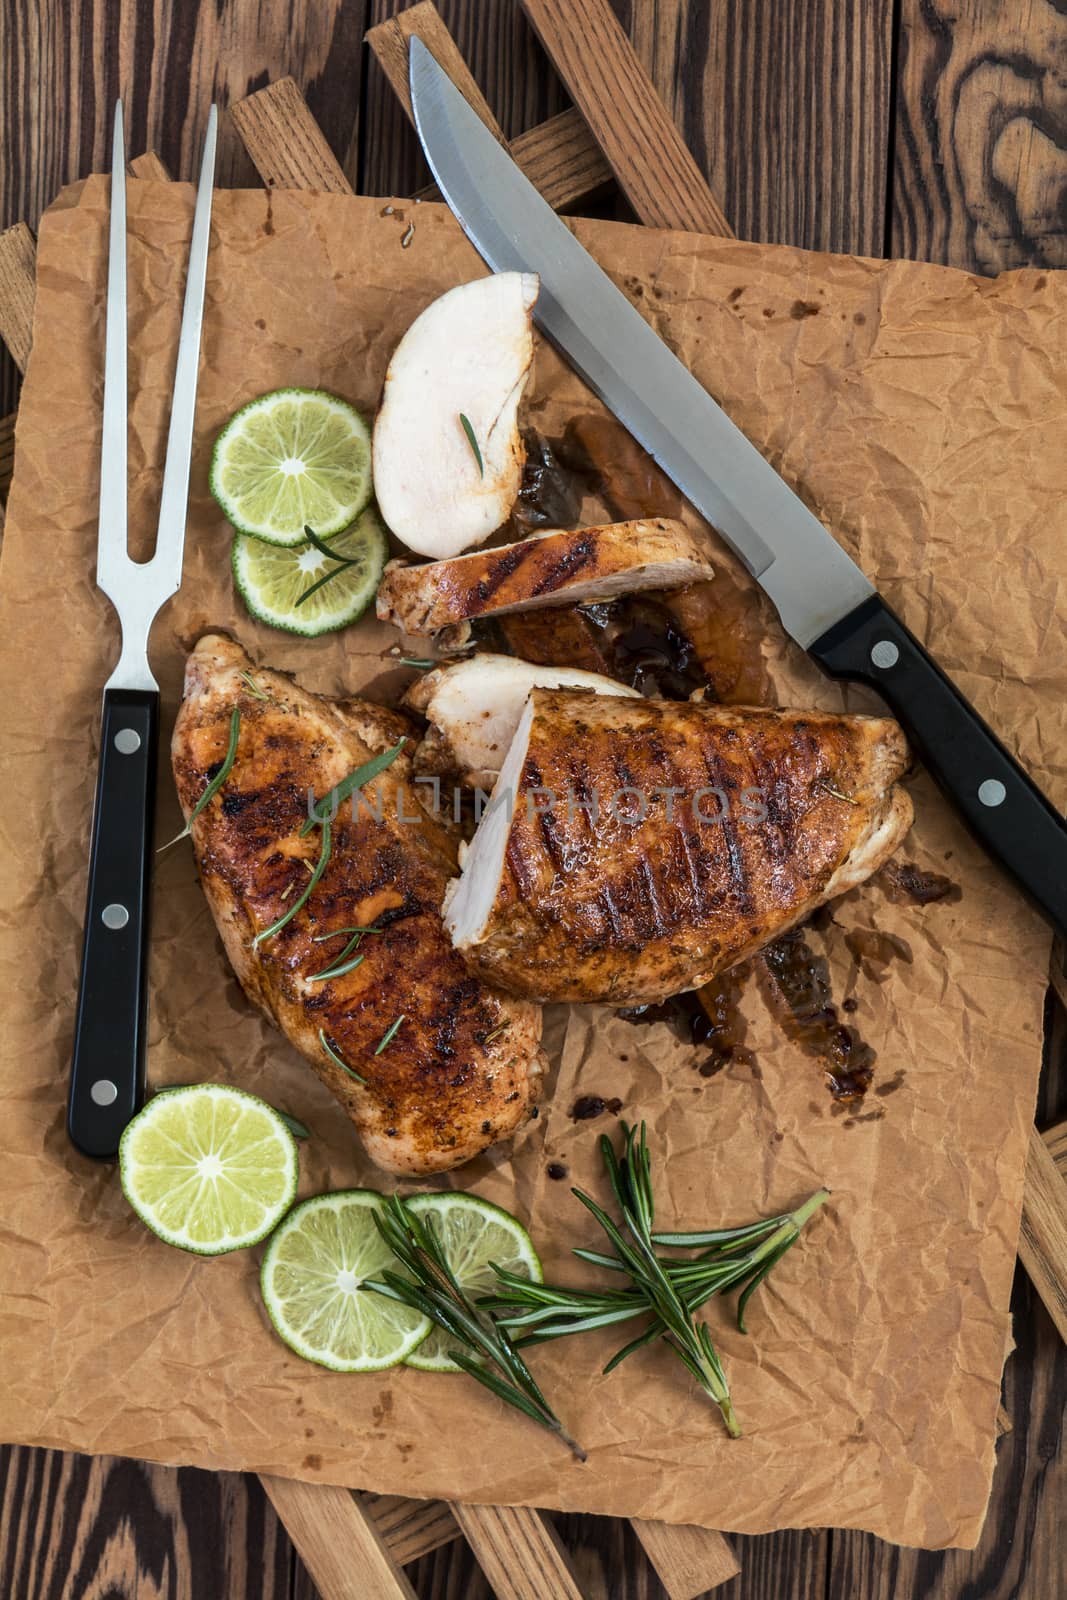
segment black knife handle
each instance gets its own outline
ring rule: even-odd
[[[1067,823],[897,616],[879,596],[872,597],[832,627],[809,647],[811,655],[831,676],[867,682],[888,702],[932,776],[990,855],[1000,863],[1059,933],[1067,933]]]
[[[85,1154],[102,1159],[116,1155],[122,1131],[143,1101],[147,1010],[147,957],[153,811],[160,697],[153,691],[110,689],[105,692],[92,835],[83,950],[68,1105],[68,1131],[72,1142]]]

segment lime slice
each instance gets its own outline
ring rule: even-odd
[[[272,1230],[294,1200],[298,1178],[298,1154],[294,1137],[276,1111],[257,1097],[230,1086],[206,1084],[165,1091],[154,1096],[123,1130],[119,1153],[121,1183],[129,1203],[150,1229],[168,1243],[204,1255],[222,1254],[254,1244]]]
[[[333,564],[319,549],[307,542],[283,549],[236,533],[233,544],[232,565],[235,583],[250,613],[262,622],[294,633],[315,636],[342,628],[359,619],[373,598],[387,557],[385,533],[375,510],[369,507],[349,529],[329,539],[330,548],[353,564],[342,566]],[[335,574],[298,606],[300,597],[329,572]]]
[[[383,1196],[369,1190],[348,1190],[317,1196],[296,1206],[271,1238],[262,1263],[261,1286],[265,1305],[279,1335],[298,1355],[341,1372],[377,1371],[403,1361],[425,1337],[432,1324],[410,1307],[358,1286],[397,1262],[379,1233],[373,1217],[384,1212]]]
[[[461,1287],[473,1298],[499,1285],[490,1263],[495,1262],[500,1266],[535,1282],[543,1281],[542,1266],[527,1232],[511,1214],[492,1203],[468,1193],[451,1191],[406,1197],[405,1205],[434,1227],[447,1260]],[[456,1343],[453,1337],[435,1325],[425,1340],[406,1359],[406,1364],[421,1370],[452,1372],[460,1370],[445,1352]]]
[[[209,480],[211,491],[229,521],[241,532],[276,545],[291,546],[301,542],[308,524],[324,539],[348,526],[368,504],[371,487],[370,430],[361,415],[348,403],[325,391],[285,388],[260,397],[236,413],[220,432],[214,447]]]

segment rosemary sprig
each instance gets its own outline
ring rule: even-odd
[[[343,976],[357,967],[365,960],[364,954],[359,954],[347,961],[339,961],[332,966],[318,973],[309,976],[307,982],[319,982]]]
[[[331,824],[327,819],[321,823],[321,847],[319,859],[302,892],[276,921],[256,935],[252,942],[254,948],[267,939],[274,936],[286,926],[307,901],[323,874],[329,861],[332,849]]]
[[[270,701],[270,696],[256,682],[248,670],[241,670],[238,675],[250,694],[255,698],[262,701]]]
[[[407,741],[406,737],[401,737],[394,746],[372,758],[348,775],[311,806],[308,818],[300,830],[301,836],[307,835],[315,825],[323,823],[334,816],[342,803],[356,791],[376,777],[396,760]]]
[[[460,413],[459,420],[474,456],[478,469],[480,478],[484,478],[484,464],[482,455],[473,426],[466,414]]]
[[[360,1084],[366,1086],[368,1081],[348,1065],[330,1043],[323,1029],[319,1027],[318,1034],[321,1045],[331,1059],[351,1077]]]
[[[393,1040],[406,1018],[406,1014],[400,1014],[385,1033],[374,1051],[375,1057],[380,1056]]]
[[[412,658],[398,657],[397,662],[410,668],[422,670],[426,670],[435,667],[438,663],[434,660],[430,658]]]
[[[308,981],[321,981],[340,976],[355,968],[365,958],[361,954],[350,960],[345,961],[359,946],[365,934],[382,932],[380,928],[372,927],[344,927],[325,934],[314,936],[312,942],[324,942],[343,934],[352,935],[338,956],[335,957],[329,968],[310,976]]]
[[[231,715],[228,747],[221,766],[215,776],[208,784],[191,812],[183,829],[165,845],[160,847],[159,853],[189,835],[192,825],[217,793],[229,775],[235,760],[240,734],[240,707],[234,706]]]
[[[829,1195],[821,1188],[795,1211],[734,1229],[703,1230],[696,1233],[655,1233],[654,1204],[645,1126],[638,1131],[623,1124],[625,1142],[621,1161],[605,1136],[599,1144],[623,1226],[619,1227],[589,1195],[574,1191],[608,1236],[614,1253],[576,1249],[578,1258],[628,1277],[628,1286],[622,1290],[588,1291],[534,1283],[495,1267],[500,1289],[479,1299],[479,1305],[499,1319],[521,1346],[644,1317],[648,1319],[645,1329],[607,1362],[605,1374],[647,1344],[663,1339],[716,1403],[732,1436],[740,1434],[724,1371],[706,1325],[693,1316],[711,1297],[737,1287],[741,1292],[737,1309],[738,1327],[745,1332],[744,1313],[750,1296],[795,1241],[806,1221]],[[657,1246],[702,1248],[699,1255],[679,1258],[660,1255]]]
[[[384,1270],[380,1280],[366,1280],[361,1286],[418,1309],[454,1339],[456,1347],[447,1351],[455,1364],[506,1403],[558,1434],[581,1461],[586,1454],[566,1431],[548,1403],[506,1329],[493,1316],[477,1307],[464,1292],[449,1266],[432,1222],[411,1211],[398,1195],[388,1198],[383,1213],[374,1215],[377,1227],[406,1274]]]
[[[338,554],[323,540],[319,538],[309,526],[304,525],[305,539],[316,549],[337,564],[334,568],[315,581],[308,589],[302,592],[295,602],[297,608],[346,568],[355,564],[355,560]]]

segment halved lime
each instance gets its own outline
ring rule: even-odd
[[[374,1215],[384,1213],[384,1197],[371,1190],[351,1190],[319,1195],[296,1206],[270,1239],[262,1264],[261,1285],[265,1305],[279,1335],[300,1356],[340,1372],[379,1371],[403,1361],[426,1336],[432,1324],[414,1309],[359,1286],[397,1262],[375,1226]]]
[[[275,1110],[258,1097],[226,1085],[208,1084],[173,1089],[155,1095],[125,1128],[119,1146],[121,1186],[132,1207],[151,1230],[168,1243],[199,1254],[218,1255],[254,1244],[271,1231],[292,1203],[298,1182],[298,1151],[293,1135]]]
[[[376,510],[368,507],[351,527],[329,539],[329,546],[350,565],[334,564],[309,541],[285,549],[236,533],[232,546],[232,566],[235,583],[250,613],[261,621],[293,633],[316,636],[348,626],[362,615],[374,597],[387,557],[386,537]],[[313,586],[332,572],[328,581],[308,595]]]
[[[460,1285],[474,1298],[499,1286],[491,1262],[535,1282],[543,1282],[543,1268],[527,1232],[513,1216],[495,1204],[470,1193],[448,1191],[407,1197],[404,1204],[434,1228],[447,1260]],[[407,1365],[423,1370],[450,1372],[459,1370],[446,1353],[456,1340],[435,1324],[426,1339],[405,1359]]]
[[[282,389],[260,397],[239,410],[224,427],[215,442],[209,480],[211,491],[229,521],[241,532],[276,545],[291,546],[302,542],[306,524],[324,539],[348,526],[367,505],[371,490],[371,446],[369,425],[350,404],[321,390]]]

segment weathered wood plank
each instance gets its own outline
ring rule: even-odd
[[[724,213],[653,85],[607,0],[522,0],[523,8],[580,111],[593,129],[623,192],[642,221],[650,225],[724,235],[732,232]]]
[[[397,1563],[360,1497],[343,1488],[263,1475],[260,1481],[324,1600],[419,1600],[414,1590]]]
[[[325,139],[296,83],[288,76],[235,103],[231,109],[232,120],[261,179],[268,188],[293,188],[314,189],[332,193],[352,194],[352,187]]]
[[[1067,1185],[1057,1167],[1053,1154],[1036,1129],[1031,1131],[1019,1248],[1019,1258],[1035,1286],[1062,1339],[1067,1343]]]
[[[902,0],[892,212],[892,253],[989,273],[1020,265],[1067,266],[1067,222],[1062,204],[1067,175],[1067,127],[1063,107],[1063,87],[1067,66],[1067,11],[1054,0]]]
[[[0,34],[0,80],[4,93],[4,138],[0,143],[0,228],[22,220],[35,229],[41,212],[63,185],[106,167],[114,101],[124,96],[129,148],[155,150],[173,176],[187,180],[195,176],[206,118],[212,99],[224,106],[267,83],[292,73],[305,90],[314,116],[351,181],[355,179],[363,36],[366,24],[365,0],[281,0],[269,6],[258,0],[218,0],[212,5],[192,5],[183,0],[79,0],[73,11],[66,0],[9,0]],[[256,173],[228,116],[220,118],[218,185],[254,185]],[[12,408],[18,384],[6,356],[0,356],[0,412]]]
[[[586,198],[611,180],[611,170],[581,116],[574,110],[563,112],[536,128],[518,134],[509,144],[513,157],[546,200],[558,210]],[[405,114],[412,117],[408,77],[408,48],[412,35],[420,38],[489,128],[504,141],[498,122],[431,0],[421,2],[370,29],[366,38]]]
[[[545,1514],[527,1507],[491,1507],[459,1504],[453,1502],[452,1511],[497,1600],[582,1600],[583,1593],[569,1557],[555,1529]]]
[[[131,175],[139,179],[157,181],[172,181],[172,175],[157,153],[153,151],[147,151],[143,154],[135,157],[128,164]]]
[[[24,372],[28,362],[32,340],[32,327],[35,292],[35,269],[36,247],[34,236],[25,223],[17,223],[0,234],[0,336],[20,372]]]
[[[508,141],[566,110],[566,97],[515,0],[439,0],[437,10]],[[431,178],[406,115],[376,58],[372,55],[367,71],[361,115],[361,156],[358,189],[365,194],[413,195],[425,188]],[[406,9],[405,0],[368,0],[368,26],[375,27]]]
[[[692,1600],[736,1577],[741,1570],[733,1549],[721,1534],[700,1527],[631,1519],[636,1534],[670,1600]]]

